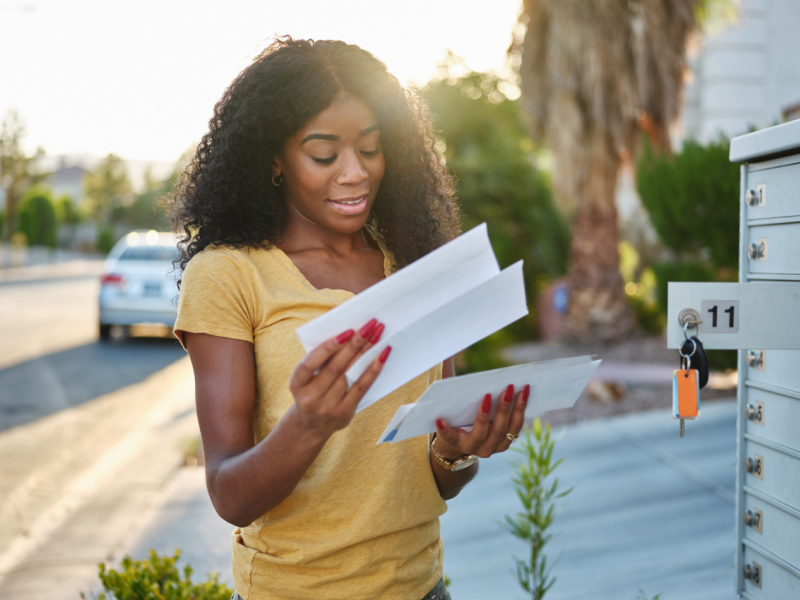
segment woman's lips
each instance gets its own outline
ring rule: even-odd
[[[356,215],[365,211],[367,207],[367,202],[368,194],[357,198],[350,198],[338,200],[329,200],[334,209],[343,214],[348,215]]]

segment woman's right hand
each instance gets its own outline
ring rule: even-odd
[[[289,387],[294,398],[296,415],[304,427],[326,438],[338,430],[345,428],[353,418],[359,402],[380,373],[391,351],[391,346],[387,346],[349,390],[345,373],[354,362],[380,339],[384,326],[373,319],[357,332],[349,330],[327,341],[306,355],[295,368],[290,380]]]

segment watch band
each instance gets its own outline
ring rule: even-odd
[[[475,463],[478,459],[478,457],[474,455],[462,455],[452,460],[446,459],[443,457],[436,451],[435,446],[436,436],[434,436],[430,446],[430,451],[435,460],[446,470],[451,471],[457,471],[467,467]]]

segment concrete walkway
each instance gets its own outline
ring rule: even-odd
[[[733,600],[734,556],[735,402],[722,400],[704,407],[700,420],[686,423],[686,438],[680,439],[677,424],[665,410],[573,425],[558,431],[557,453],[566,459],[557,474],[565,487],[576,486],[556,520],[555,537],[546,550],[558,579],[546,600],[634,600],[642,588],[649,599],[660,593],[662,600]],[[520,507],[510,482],[512,453],[482,461],[479,477],[454,500],[442,521],[442,534],[446,547],[445,572],[451,577],[453,600],[512,599],[523,595],[513,576],[513,556],[525,557],[527,548],[498,525],[505,514],[514,514]],[[206,494],[202,469],[183,469],[164,491],[150,518],[128,550],[136,557],[144,557],[150,547],[164,553],[181,547],[184,559],[194,565],[197,581],[203,573],[215,571],[230,582],[229,548],[231,527],[216,516]]]

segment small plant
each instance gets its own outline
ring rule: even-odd
[[[513,517],[506,515],[506,528],[516,537],[530,545],[530,555],[526,561],[515,557],[517,581],[532,600],[542,600],[545,594],[557,580],[551,573],[544,550],[553,535],[548,532],[555,518],[556,501],[568,495],[572,490],[559,491],[559,479],[550,477],[564,459],[553,461],[554,441],[551,436],[550,424],[543,425],[537,417],[531,427],[525,429],[520,439],[520,446],[512,449],[525,458],[517,467],[517,472],[512,481],[524,510]]]
[[[662,594],[660,593],[656,595],[651,599],[644,590],[640,588],[638,594],[634,600],[663,600]]]
[[[103,563],[99,564],[99,576],[103,589],[97,600],[229,600],[234,591],[218,581],[219,576],[215,573],[207,576],[207,580],[201,584],[193,584],[190,579],[193,570],[190,565],[184,566],[182,574],[175,565],[180,556],[180,551],[176,550],[174,556],[160,556],[151,548],[148,560],[133,560],[127,555],[121,560],[121,570],[108,569]]]
[[[181,440],[180,447],[181,452],[185,466],[202,466],[205,464],[203,447],[201,439],[199,435],[191,435],[193,436],[188,436]]]

